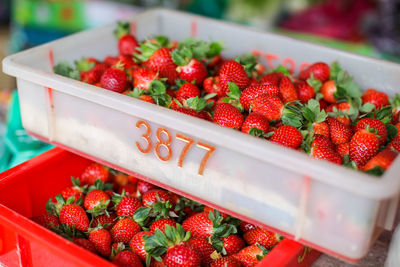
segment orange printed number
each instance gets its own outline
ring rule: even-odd
[[[144,150],[141,146],[139,142],[136,142],[136,145],[140,152],[144,153],[148,153],[151,151],[152,147],[152,142],[150,138],[151,132],[151,128],[147,122],[141,120],[136,123],[136,127],[141,129],[142,125],[146,130],[146,131],[142,136],[142,138],[146,140],[147,144],[147,146]]]
[[[194,142],[194,140],[193,139],[182,135],[178,133],[177,135],[176,133],[176,138],[186,143],[185,147],[183,148],[180,156],[178,162],[178,166],[181,167],[182,167],[182,165],[187,153],[192,146]]]
[[[199,142],[198,141],[197,146],[203,149],[207,150],[207,151],[200,164],[200,166],[198,172],[199,175],[203,175],[205,167],[206,164],[209,159],[214,152],[215,151],[215,147],[211,146],[201,142]]]
[[[155,153],[160,160],[164,161],[168,161],[171,159],[172,155],[172,151],[171,146],[172,138],[168,130],[164,128],[158,128],[156,136],[158,141],[155,145]],[[166,149],[168,153],[167,156],[162,156],[160,152],[161,145],[162,147],[163,145]],[[165,142],[162,138],[162,135],[163,133],[167,136],[167,140]]]

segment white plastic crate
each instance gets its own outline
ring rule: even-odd
[[[51,68],[51,57],[56,62],[74,60],[90,56],[101,59],[108,55],[117,54],[117,42],[112,33],[116,24],[77,34],[10,56],[3,61],[3,71],[17,78],[23,124],[28,131],[45,140],[84,154],[118,168],[138,173],[163,186],[208,203],[223,210],[235,210],[237,216],[263,225],[325,252],[353,261],[364,256],[382,228],[391,229],[397,208],[400,185],[400,158],[396,160],[384,176],[377,178],[323,161],[314,159],[305,154],[192,117],[129,97],[53,74]],[[364,90],[371,87],[384,91],[389,95],[394,95],[400,83],[400,65],[384,61],[356,55],[278,35],[259,31],[245,27],[178,12],[156,9],[139,14],[132,19],[139,40],[162,33],[177,41],[194,34],[199,39],[225,40],[227,49],[223,54],[231,57],[252,51],[261,55],[266,66],[274,66],[281,63],[297,71],[306,62],[324,61],[329,62],[336,60],[355,77],[356,81]]]

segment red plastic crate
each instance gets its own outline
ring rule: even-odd
[[[37,216],[45,212],[45,204],[49,198],[57,194],[65,187],[69,185],[71,176],[78,176],[91,161],[59,148],[55,148],[27,162],[0,174],[0,265],[13,266],[115,266],[109,262],[83,249],[64,238],[40,226],[29,219],[30,217]],[[272,267],[285,266],[309,266],[321,253],[288,239],[284,239],[267,255],[259,265]]]

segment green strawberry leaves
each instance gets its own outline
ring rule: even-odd
[[[165,84],[158,80],[154,80],[150,83],[149,87],[148,92],[152,97],[156,104],[161,106],[168,107],[171,103],[172,99],[166,92],[166,88]]]
[[[150,41],[147,41],[143,43],[141,43],[139,48],[137,48],[138,52],[133,55],[135,62],[140,63],[147,61],[156,51],[163,47],[167,47],[171,45],[169,41],[168,37],[160,35],[155,37]]]
[[[249,135],[250,135],[261,138],[268,138],[273,135],[273,132],[269,132],[267,133],[262,130],[255,127],[251,127],[249,131]]]
[[[313,87],[313,88],[315,92],[319,92],[322,85],[321,81],[320,81],[316,79],[315,78],[313,74],[314,73],[311,73],[310,78],[308,78],[306,82],[312,87]]]
[[[171,211],[172,205],[169,201],[165,202],[156,202],[155,204],[150,207],[141,207],[137,209],[133,216],[134,221],[143,227],[147,227],[150,222],[150,221],[154,221],[163,218],[179,217],[174,213],[176,212]]]
[[[134,88],[134,89],[126,94],[128,96],[136,98],[140,98],[141,96],[145,94],[146,90],[141,89],[137,88]]]
[[[80,75],[79,70],[73,68],[68,62],[64,61],[63,61],[54,66],[53,69],[54,73],[58,74],[59,75],[77,80],[80,80]]]
[[[100,191],[112,190],[112,184],[108,183],[105,184],[102,180],[98,179],[97,178],[93,185],[89,187],[88,192],[90,192],[95,189],[102,190]]]
[[[193,97],[186,100],[186,106],[191,109],[196,110],[194,111],[199,112],[203,110],[208,110],[211,108],[212,104],[213,103],[207,103],[207,101],[203,98],[196,96],[197,97]]]
[[[371,175],[378,176],[384,175],[383,174],[385,171],[382,167],[378,166],[376,166],[372,169],[365,172]]]
[[[279,65],[275,68],[271,69],[266,73],[281,73],[285,75],[285,76],[289,76],[290,78],[291,74],[288,68],[287,68],[282,65]]]
[[[315,123],[319,123],[325,121],[327,117],[327,115],[325,111],[320,109],[320,105],[318,101],[313,99],[310,99],[307,104],[307,105],[302,108],[301,110],[303,114],[303,117],[311,124],[315,122]]]
[[[79,72],[86,72],[92,69],[95,65],[95,63],[89,61],[88,59],[83,58],[79,61],[74,61],[76,68]]]
[[[238,60],[236,59],[244,68],[244,69],[249,77],[252,77],[253,75],[253,71],[254,71],[256,66],[258,63],[255,56],[253,54],[249,53],[250,54],[245,54],[241,56]]]
[[[391,124],[385,124],[387,132],[387,138],[386,143],[389,144],[393,139],[393,138],[397,136],[398,131],[397,127]]]
[[[293,126],[297,128],[301,128],[303,124],[302,105],[300,102],[290,102],[286,104],[285,104],[284,108],[282,112],[282,116],[281,120],[284,125],[289,125]]]
[[[242,92],[236,84],[231,82],[228,82],[228,88],[229,90],[227,94],[227,97],[222,98],[222,101],[226,103],[229,103],[237,108],[238,108],[242,113],[244,109],[243,107],[240,103],[239,99]]]
[[[117,39],[119,39],[125,35],[130,33],[130,26],[129,22],[117,22],[117,27],[113,32],[113,33]]]

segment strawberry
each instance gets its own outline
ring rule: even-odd
[[[94,185],[94,182],[98,179],[105,183],[109,181],[109,172],[107,168],[97,163],[93,163],[91,164],[85,168],[81,175],[80,179],[82,184]]]
[[[137,88],[148,91],[151,82],[158,79],[158,73],[150,69],[144,68],[140,68],[133,71],[133,87],[135,88]]]
[[[89,220],[85,212],[82,207],[76,204],[66,204],[61,208],[59,216],[60,223],[64,224],[71,228],[75,227],[74,228],[81,231],[87,231],[87,230],[89,226]]]
[[[396,157],[397,157],[398,153],[390,149],[384,149],[377,154],[366,163],[363,169],[365,171],[373,170],[375,168],[382,168],[383,170],[387,170],[390,166]]]
[[[220,77],[218,76],[214,76],[216,77],[209,77],[203,80],[203,87],[205,91],[209,94],[213,93],[217,94],[218,97],[225,97],[227,92],[220,86]]]
[[[53,215],[49,213],[46,213],[39,216],[33,217],[32,218],[33,221],[48,229],[54,229],[58,227],[59,226],[59,222],[58,217]]]
[[[198,60],[194,58],[192,59],[191,59],[187,65],[177,67],[177,71],[179,75],[179,79],[180,78],[190,83],[194,81],[197,86],[199,86],[202,84],[204,80],[207,76],[207,70],[204,64]]]
[[[321,145],[313,145],[311,149],[311,156],[315,158],[320,159],[326,160],[340,165],[342,164],[342,158],[331,148],[327,146]]]
[[[168,249],[164,260],[167,267],[183,266],[188,267],[195,267],[200,266],[201,262],[201,257],[198,251],[192,246],[186,243],[182,243],[184,244],[179,244],[172,247]]]
[[[129,183],[123,186],[120,186],[117,191],[118,194],[122,194],[123,190],[125,192],[126,196],[137,196],[137,188],[136,184],[133,184]]]
[[[111,238],[110,233],[106,230],[102,228],[98,228],[96,227],[95,229],[91,230],[89,235],[89,239],[94,245],[98,253],[103,256],[106,257],[110,256],[111,252]]]
[[[247,86],[249,82],[249,79],[245,70],[243,66],[239,63],[233,60],[228,60],[223,63],[219,72],[220,81],[220,85],[223,91],[226,92],[228,91],[228,83],[230,82],[234,83],[238,86],[240,90],[244,90]]]
[[[198,252],[201,257],[201,265],[204,266],[208,266],[211,264],[212,260],[211,255],[215,250],[215,249],[206,239],[198,237],[191,237],[188,241],[188,243],[198,250]]]
[[[377,154],[379,147],[379,141],[377,136],[373,133],[366,130],[358,130],[351,139],[350,144],[350,159],[356,163],[359,168],[361,168],[373,157]]]
[[[243,121],[243,116],[239,110],[232,105],[228,103],[221,103],[216,106],[215,109],[213,120],[213,122],[221,126],[229,128],[235,128],[239,130],[241,128]]]
[[[251,77],[249,80],[249,82],[248,86],[255,85],[259,85],[259,81],[255,78]]]
[[[323,135],[315,134],[314,137],[314,139],[311,145],[311,147],[313,147],[317,145],[321,146],[325,146],[331,149],[332,150],[336,149],[335,148],[333,144],[329,138]]]
[[[108,90],[116,92],[121,93],[127,89],[128,79],[127,75],[124,71],[120,69],[115,67],[111,67],[105,71],[101,77],[101,87]]]
[[[94,244],[90,241],[84,238],[74,238],[73,241],[73,243],[91,252],[92,253],[97,254],[96,248],[95,248]]]
[[[266,133],[268,132],[269,124],[268,119],[264,116],[258,113],[254,112],[253,112],[248,115],[243,124],[241,131],[247,134],[250,134],[250,130],[253,128],[255,128],[259,130],[261,130]]]
[[[269,251],[260,245],[253,245],[246,247],[233,256],[236,260],[237,260],[245,267],[252,267],[258,265],[259,263],[265,256]]]
[[[147,256],[147,253],[145,249],[145,241],[144,236],[150,237],[153,233],[149,231],[143,231],[134,235],[129,244],[129,246],[132,250],[134,252],[143,260],[145,260]]]
[[[350,127],[340,122],[336,119],[332,117],[328,117],[327,120],[329,126],[331,139],[332,142],[337,145],[349,142],[352,136],[352,131]]]
[[[196,111],[192,109],[183,107],[172,107],[172,109],[178,112],[194,117],[198,117],[198,115]]]
[[[133,35],[129,34],[130,32],[130,27],[129,23],[126,23],[118,22],[117,29],[114,30],[114,35],[117,37],[118,41],[118,45],[119,53],[125,55],[129,56],[133,56],[134,53],[136,53],[136,49],[140,46],[139,45],[136,39]]]
[[[270,84],[275,86],[278,87],[281,79],[284,77],[284,74],[280,72],[275,72],[271,73],[264,75],[260,78],[260,84]]]
[[[280,81],[279,86],[279,95],[283,102],[284,103],[286,103],[297,100],[299,99],[297,91],[295,87],[292,82],[288,76],[284,76]]]
[[[281,118],[284,105],[283,104],[280,99],[276,96],[265,95],[261,95],[251,101],[251,108],[253,112],[257,112],[263,115],[270,121],[274,120],[278,120]]]
[[[231,257],[225,257],[214,260],[211,264],[211,267],[241,267],[241,263],[234,258],[235,257],[229,256]]]
[[[250,230],[245,233],[244,233],[243,237],[247,244],[252,245],[259,244],[267,249],[270,249],[275,246],[278,242],[277,235],[274,233],[262,228],[258,227],[254,229]]]
[[[167,218],[163,218],[153,222],[150,227],[150,232],[155,233],[156,229],[160,229],[163,233],[165,230],[166,225],[169,225],[173,227],[176,227],[176,221],[172,219]]]
[[[223,246],[228,256],[236,253],[240,251],[245,245],[245,244],[244,240],[237,235],[232,234],[227,237],[223,237],[222,239],[223,243]]]
[[[171,198],[170,194],[166,191],[161,189],[154,189],[143,194],[142,200],[143,206],[148,207],[153,205],[158,202],[167,202],[167,201],[171,202]]]
[[[119,60],[118,57],[114,57],[108,56],[104,59],[103,63],[104,61],[104,64],[108,66],[109,67],[116,65]]]
[[[286,125],[279,127],[271,137],[270,141],[290,148],[295,148],[299,147],[303,140],[303,137],[300,131],[294,127],[290,125]]]
[[[259,96],[264,95],[264,94],[269,95],[278,96],[279,92],[279,90],[277,86],[270,84],[262,84],[260,85],[252,85],[245,89],[241,94],[239,100],[244,109],[249,110],[252,101]]]
[[[161,77],[166,78],[167,78],[168,82],[168,83],[173,84],[178,77],[178,74],[176,70],[177,66],[174,62],[173,62],[171,54],[168,48],[164,47],[160,48],[153,53],[144,64],[150,69],[154,71],[159,73]]]
[[[117,216],[121,216],[132,217],[135,212],[141,207],[142,207],[142,203],[136,198],[131,196],[127,196],[115,195],[113,198],[113,202],[116,207],[116,210]]]
[[[110,198],[108,194],[107,194],[103,191],[98,189],[94,189],[88,193],[85,198],[84,203],[84,208],[85,208],[87,212],[100,215],[101,214],[106,210],[110,202]]]
[[[83,186],[80,186],[80,182],[79,178],[77,178],[71,177],[71,181],[73,185],[62,190],[61,193],[61,194],[65,200],[71,197],[74,197],[74,202],[75,202],[80,198],[84,198],[84,194],[87,188],[87,185]]]
[[[323,83],[323,84],[321,88],[321,92],[323,96],[323,99],[329,103],[336,103],[337,101],[334,95],[337,90],[337,88],[334,80],[330,80]]]
[[[399,123],[400,109],[400,95],[398,94],[395,95],[395,96],[390,99],[389,100],[390,103],[392,108],[392,123],[395,124]]]
[[[240,229],[242,233],[246,233],[246,232],[255,228],[257,227],[253,224],[243,221],[242,221],[239,226]]]
[[[91,84],[95,84],[99,82],[100,82],[101,78],[104,73],[108,68],[109,67],[105,64],[98,64],[86,72],[81,72],[81,80],[84,82]]]
[[[200,92],[199,88],[195,85],[191,83],[186,83],[181,86],[176,94],[176,97],[179,102],[183,103],[183,101],[193,97],[200,97]]]
[[[330,66],[323,62],[318,62],[313,64],[306,69],[300,72],[299,77],[300,79],[305,81],[311,77],[312,73],[314,77],[321,82],[323,82],[327,81],[330,77]]]
[[[350,142],[346,143],[343,143],[336,146],[336,151],[342,158],[346,155],[349,155],[350,151],[349,153],[350,146]]]
[[[201,119],[202,119],[212,122],[213,120],[211,116],[208,112],[204,111],[201,111],[197,113],[197,117]]]
[[[143,265],[139,257],[134,253],[130,251],[126,250],[121,252],[120,252],[116,255],[112,261],[112,263],[116,265],[116,266],[125,267],[142,267]]]
[[[303,103],[307,103],[310,99],[314,98],[315,94],[315,92],[314,88],[309,85],[306,81],[300,81],[294,84],[297,90],[298,95],[298,99]]]
[[[127,70],[129,74],[131,74],[135,71],[134,70],[138,68],[138,66],[134,61],[132,57],[133,56],[129,56],[121,54],[118,56],[118,60],[120,60],[114,65],[115,67],[122,66],[120,67],[124,70]]]
[[[154,185],[144,181],[140,180],[137,183],[137,187],[141,195],[142,194],[143,194],[149,191],[157,188],[158,187]]]
[[[357,124],[356,127],[356,131],[358,131],[366,128],[366,126],[369,126],[369,128],[377,130],[377,133],[379,137],[379,145],[383,145],[386,141],[387,137],[387,130],[385,124],[381,121],[377,119],[366,118],[362,118]]]
[[[329,139],[329,126],[327,122],[325,121],[317,123],[317,122],[312,123],[312,127],[314,132],[314,134],[322,135],[328,137]]]
[[[376,109],[380,109],[385,106],[389,105],[389,99],[386,93],[378,91],[374,89],[369,89],[365,91],[362,96],[362,100],[363,104],[368,103],[370,103],[374,105]]]
[[[113,242],[120,242],[127,243],[128,245],[129,242],[136,233],[140,232],[141,228],[133,219],[128,218],[124,218],[124,219],[119,220],[112,228],[110,232],[112,239]]]
[[[104,227],[105,229],[109,231],[115,225],[116,221],[116,215],[112,213],[110,214],[105,214],[97,216],[93,218],[90,224],[90,227],[93,228],[97,227],[99,224],[103,226],[106,224],[110,224],[106,227]]]

